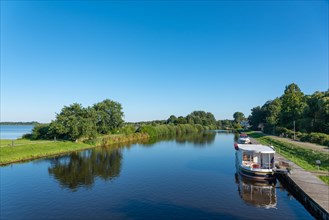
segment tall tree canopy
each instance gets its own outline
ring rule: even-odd
[[[243,113],[241,112],[235,112],[233,115],[234,121],[237,123],[239,123],[243,121],[244,119],[245,121],[245,117]]]
[[[103,101],[95,104],[93,107],[95,109],[97,117],[97,131],[102,134],[106,134],[115,129],[118,128],[122,127],[122,126],[124,122],[123,118],[124,114],[122,111],[122,107],[120,103],[107,99]]]
[[[293,127],[293,121],[299,119],[303,112],[306,106],[304,95],[296,84],[293,83],[287,86],[286,87],[283,95],[281,98],[282,102],[281,117],[280,119],[282,124],[283,124],[287,125],[288,129]]]
[[[293,83],[285,87],[284,94],[280,97],[266,102],[262,107],[258,106],[251,109],[251,114],[248,118],[253,129],[257,129],[257,127],[260,123],[264,123],[269,132],[275,126],[285,127],[291,129],[293,128],[293,122],[296,122],[296,131],[316,132],[320,132],[329,134],[329,91],[321,92],[318,91],[311,95],[305,95],[296,84]]]

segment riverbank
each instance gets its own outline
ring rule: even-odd
[[[299,166],[306,170],[311,171],[322,171],[327,172],[329,169],[329,153],[324,151],[321,149],[308,148],[304,145],[298,143],[300,142],[294,142],[294,143],[279,139],[262,133],[254,132],[248,132],[249,136],[257,140],[260,144],[271,145],[275,146],[277,152],[286,158],[295,163]],[[317,159],[321,161],[321,165],[319,167],[316,163]]]
[[[0,140],[0,165],[7,165],[7,164],[48,157],[71,153],[72,152],[79,151],[101,146],[108,146],[114,144],[136,142],[149,139],[149,135],[144,133],[133,133],[135,134],[123,135],[125,134],[113,135],[109,135],[96,138],[96,139],[83,142],[60,141],[30,140],[22,139],[11,141],[13,140]]]
[[[327,178],[325,178],[329,176],[318,176],[312,172],[306,170],[286,158],[282,154],[278,153],[278,149],[282,149],[282,143],[278,146],[272,143],[276,150],[276,154],[275,156],[276,160],[284,161],[289,164],[290,172],[285,175],[278,175],[278,179],[287,187],[295,198],[301,202],[310,213],[315,217],[319,219],[329,220],[329,204],[328,197],[329,191]],[[269,144],[268,142],[264,141],[264,137],[269,137],[259,133],[250,132],[249,135],[253,143],[260,144]],[[300,156],[300,153],[295,156]]]

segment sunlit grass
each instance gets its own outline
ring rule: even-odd
[[[289,143],[274,139],[269,136],[265,136],[259,133],[249,132],[249,136],[256,139],[261,143],[267,145],[273,145],[278,153],[290,160],[301,167],[306,170],[315,171],[320,170],[325,171],[329,171],[329,158],[328,154],[321,152],[315,151],[301,147],[296,144]],[[320,160],[321,164],[319,168],[316,164],[316,160]]]
[[[329,176],[319,176],[320,179],[324,182],[329,185]]]
[[[43,143],[50,143],[54,141],[42,140],[37,140],[21,139],[12,140],[4,139],[0,139],[0,145],[1,147],[10,146],[16,146],[28,144]]]
[[[25,142],[29,144],[14,146],[6,146],[0,148],[0,164],[5,164],[7,163],[19,161],[31,159],[43,157],[74,151],[86,149],[92,147],[91,145],[83,143],[67,142],[62,141],[54,142],[38,143],[38,141],[32,141],[28,142]]]
[[[12,140],[1,140],[0,155],[0,165],[15,162],[32,159],[50,156],[72,152],[86,149],[91,148],[97,146],[108,146],[114,144],[125,143],[129,143],[149,139],[149,135],[142,133],[135,133],[127,135],[120,134],[101,136],[93,140],[86,140],[83,144],[82,142],[60,141],[35,140],[19,139],[14,141],[14,146],[12,146]]]

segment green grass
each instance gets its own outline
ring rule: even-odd
[[[329,176],[319,176],[320,179],[324,182],[329,185]]]
[[[298,146],[298,144],[293,144],[274,139],[268,136],[264,136],[263,134],[250,132],[249,136],[256,139],[256,140],[265,145],[273,145],[278,153],[290,160],[301,167],[306,170],[313,171],[317,171],[318,169],[315,162],[316,160],[320,160],[321,162],[320,170],[325,171],[329,171],[329,158],[328,154],[322,152],[318,152]]]
[[[42,140],[35,140],[21,139],[11,140],[5,139],[1,139],[0,142],[0,147],[12,146],[13,142],[14,144],[14,146],[24,145],[28,144],[43,143],[51,143],[54,141]]]
[[[14,144],[16,145],[12,146],[12,140],[1,140],[0,155],[0,165],[38,158],[52,156],[86,149],[91,148],[98,146],[106,146],[114,144],[125,143],[130,143],[149,139],[149,135],[142,133],[135,133],[128,135],[121,134],[115,135],[111,135],[103,136],[91,141],[87,141],[84,143],[80,142],[60,141],[46,141],[42,140],[34,141],[23,139],[15,140]]]
[[[55,155],[75,151],[91,148],[93,146],[88,144],[83,143],[67,142],[61,141],[55,142],[37,143],[41,141],[31,141],[26,143],[28,144],[11,147],[13,146],[0,147],[0,165],[15,162],[32,159]]]

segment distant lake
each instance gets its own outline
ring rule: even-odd
[[[33,128],[34,128],[34,125],[0,125],[0,139],[14,139],[21,138],[24,134],[31,133]]]

